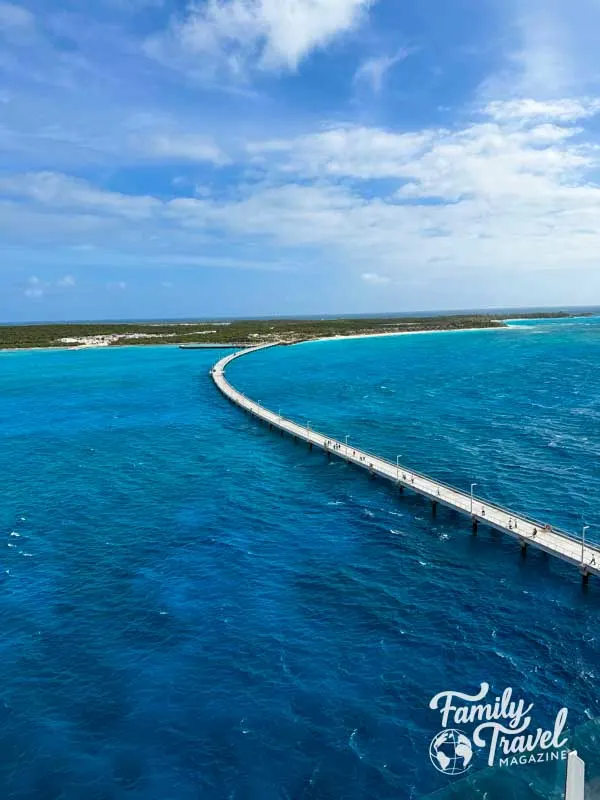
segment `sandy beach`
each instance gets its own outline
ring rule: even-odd
[[[348,340],[354,339],[412,335],[446,333],[454,333],[498,330],[507,330],[510,326],[497,326],[470,328],[436,329],[425,330],[405,331],[387,332],[383,333],[363,334],[340,335],[328,337],[324,337],[303,342],[305,344],[317,342]]]

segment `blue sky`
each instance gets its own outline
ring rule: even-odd
[[[600,304],[600,59],[598,51],[600,8],[594,0],[213,0],[187,3],[170,0],[30,0],[18,3],[0,2],[0,321],[373,312],[502,306]]]

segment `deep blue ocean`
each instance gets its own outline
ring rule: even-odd
[[[572,728],[600,715],[600,581],[583,589],[576,569],[532,551],[523,559],[515,543],[483,527],[475,538],[466,520],[442,509],[434,519],[424,501],[406,494],[271,432],[225,401],[207,374],[219,351],[186,351],[171,347],[0,353],[0,464],[2,472],[0,583],[0,798],[14,800],[384,800],[421,797],[451,782],[432,768],[427,751],[440,719],[427,706],[432,695],[447,688],[474,692],[484,680],[500,691],[507,685],[535,705],[536,720],[550,727],[559,706],[567,705]],[[506,330],[406,336],[314,343],[265,351],[238,360],[227,371],[231,382],[265,405],[350,442],[467,489],[475,480],[477,493],[576,532],[589,523],[588,537],[600,541],[600,318],[583,320],[523,323]]]

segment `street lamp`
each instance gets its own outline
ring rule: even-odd
[[[474,489],[477,485],[477,483],[472,483],[471,486],[471,516],[473,513],[473,491]]]
[[[590,526],[588,525],[584,525],[582,531],[582,540],[581,559],[581,563],[583,567],[584,561],[584,557],[585,535],[586,531]]]
[[[399,460],[401,456],[401,454],[399,455],[397,455],[397,460],[396,458],[397,466],[397,479],[399,482]]]
[[[346,459],[348,456],[348,443],[349,435],[346,435],[345,438],[345,447]]]
[[[307,420],[306,428],[307,428],[308,436],[309,442],[310,440],[310,422],[311,421]]]

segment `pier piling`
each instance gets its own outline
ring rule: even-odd
[[[513,511],[500,505],[473,496],[473,484],[469,493],[398,464],[369,453],[353,446],[351,455],[345,442],[338,441],[281,416],[255,402],[234,388],[225,378],[224,369],[233,359],[279,344],[273,343],[237,352],[218,361],[209,373],[217,387],[226,398],[273,429],[289,433],[295,443],[299,440],[307,442],[309,451],[313,451],[313,443],[326,452],[329,460],[332,447],[340,457],[368,472],[371,480],[379,476],[397,485],[399,495],[409,486],[415,493],[430,500],[433,517],[437,512],[438,504],[471,518],[473,535],[477,534],[480,521],[493,531],[500,531],[518,540],[523,557],[530,546],[541,551],[545,557],[551,555],[576,567],[581,574],[583,585],[587,585],[591,574],[600,576],[600,546],[570,533]]]
[[[520,548],[521,556],[524,558],[527,554],[527,543],[524,539],[520,539]]]

